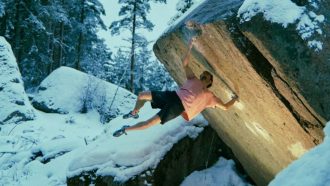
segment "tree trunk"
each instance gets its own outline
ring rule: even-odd
[[[50,21],[49,25],[49,29],[52,34],[53,32],[53,35],[50,35],[48,38],[48,47],[49,45],[48,52],[49,58],[50,62],[49,60],[48,71],[48,75],[53,71],[54,55],[54,40],[55,28],[54,23],[53,25]]]
[[[59,54],[59,60],[58,65],[60,68],[63,64],[62,62],[63,54],[63,48],[64,44],[63,46],[64,34],[64,24],[62,21],[60,24],[60,39]]]
[[[63,48],[64,44],[63,46],[64,34],[64,23],[65,22],[61,21],[60,26],[60,41],[59,56],[59,66],[60,68],[63,64],[62,59],[63,61]],[[62,5],[63,7],[64,5],[64,0],[61,1]]]
[[[134,74],[135,58],[135,39],[136,23],[136,2],[135,0],[133,12],[132,33],[132,39],[131,44],[132,42],[131,51],[131,71],[130,73],[131,77],[130,82],[131,88],[131,92],[134,93]]]

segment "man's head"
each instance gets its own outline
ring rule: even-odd
[[[210,88],[212,86],[213,80],[213,76],[210,72],[206,71],[205,71],[200,75],[200,79],[204,85],[208,88]]]

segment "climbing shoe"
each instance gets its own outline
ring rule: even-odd
[[[139,115],[137,114],[132,114],[133,111],[130,111],[130,112],[124,115],[123,114],[123,119],[134,118],[135,119],[139,118]]]

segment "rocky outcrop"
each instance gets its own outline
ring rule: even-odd
[[[35,112],[29,101],[28,97],[25,91],[21,75],[19,71],[18,66],[10,45],[4,38],[0,36],[0,98],[0,124],[11,123],[18,123],[24,121],[31,120],[35,118]]]
[[[245,175],[245,171],[239,163],[232,152],[220,138],[219,139],[214,130],[209,127],[205,127],[203,132],[201,132],[197,138],[193,139],[189,137],[185,137],[173,146],[173,147],[160,162],[155,169],[150,169],[124,183],[115,182],[113,177],[109,176],[96,176],[93,171],[82,173],[81,175],[70,178],[68,178],[67,183],[69,185],[88,185],[92,184],[99,185],[115,186],[119,185],[132,186],[143,186],[149,184],[159,186],[180,185],[185,177],[186,177],[195,170],[200,170],[205,169],[206,164],[208,167],[215,163],[220,156],[230,159],[235,159],[237,170],[243,175]],[[248,178],[248,181],[253,181]]]
[[[214,82],[211,90],[224,101],[228,101],[233,94],[239,94],[240,101],[228,111],[217,109],[208,109],[202,113],[209,121],[218,134],[233,151],[236,156],[248,173],[258,185],[267,185],[277,173],[314,146],[322,142],[323,136],[322,130],[326,120],[330,120],[330,112],[328,112],[330,105],[329,80],[329,40],[324,42],[323,50],[317,52],[313,48],[309,48],[304,40],[299,37],[293,27],[285,28],[278,24],[265,21],[260,14],[248,22],[241,23],[237,16],[238,10],[242,4],[241,0],[228,1],[222,0],[207,0],[165,33],[154,45],[154,51],[159,60],[164,64],[176,81],[180,84],[184,83],[185,77],[181,64],[181,60],[187,49],[188,41],[194,33],[185,27],[185,22],[190,19],[202,24],[202,35],[198,36],[192,52],[190,67],[197,76],[206,69],[214,74]],[[329,17],[329,14],[325,12],[326,8],[322,8],[325,16]],[[329,28],[325,29],[329,36]]]

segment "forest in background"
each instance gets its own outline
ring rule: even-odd
[[[99,78],[118,85],[127,89],[134,93],[144,90],[162,90],[175,88],[175,83],[166,70],[157,59],[152,57],[152,52],[148,47],[151,43],[144,35],[138,34],[137,30],[144,29],[151,31],[155,25],[148,20],[147,16],[151,8],[150,4],[151,0],[119,0],[118,2],[121,6],[119,13],[120,19],[114,22],[110,25],[105,25],[101,17],[106,14],[103,5],[97,0],[5,0],[0,0],[0,35],[5,37],[12,47],[25,85],[25,90],[34,90],[40,83],[43,79],[60,66],[68,66],[95,76]],[[111,35],[119,35],[124,30],[131,32],[129,37],[124,39],[129,43],[129,47],[122,47],[117,50],[109,48],[105,43],[106,42],[97,35],[99,29],[108,30]],[[177,4],[177,15],[174,15],[170,22],[171,24],[177,19],[194,4],[194,0],[179,0]],[[166,3],[166,0],[155,0],[152,2]]]

